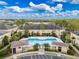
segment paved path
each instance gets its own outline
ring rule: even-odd
[[[6,49],[11,45],[9,44],[4,47],[5,48],[0,49],[0,52]]]
[[[54,56],[52,55],[57,56],[62,56],[66,57],[70,59],[70,58],[75,59],[79,59],[79,57],[68,55],[56,52],[46,52],[44,53],[50,55]],[[28,52],[25,53],[15,54],[9,57],[5,58],[6,59],[12,59],[14,56],[14,59],[16,59],[16,56],[20,56],[21,58],[21,56],[32,55],[37,55],[38,54],[39,56],[39,52],[37,51],[35,52],[30,52],[26,53]]]
[[[39,54],[44,54],[45,51],[43,46],[41,44],[39,47]]]
[[[78,50],[71,44],[70,45],[77,53],[79,57],[79,50]]]

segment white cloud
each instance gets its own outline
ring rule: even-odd
[[[30,11],[34,11],[32,9],[28,7],[26,8],[21,8],[18,6],[12,6],[10,7],[5,7],[8,9],[13,9],[13,11],[20,12]]]
[[[55,13],[55,11],[59,11],[63,9],[62,6],[64,5],[60,4],[56,4],[58,5],[54,7],[50,7],[49,5],[42,3],[44,4],[39,4],[37,5],[31,2],[29,3],[30,7],[21,8],[18,6],[14,6],[6,7],[6,9],[8,9],[12,10],[16,12],[24,12],[28,11],[26,12],[30,11],[28,12],[33,11],[40,11],[41,10],[53,13]]]
[[[79,0],[52,0],[52,2],[67,2],[75,4],[79,4]]]
[[[6,19],[10,18],[8,19],[17,19],[15,18],[20,19],[20,18],[23,19],[21,18],[28,19],[35,19],[33,18],[38,19],[44,19],[42,18],[47,19],[52,19],[52,18],[56,19],[59,18],[57,19],[62,18],[79,18],[79,10],[66,11],[62,12],[48,13],[47,12],[39,14],[40,13],[15,13],[10,11],[6,8],[7,9],[0,10],[0,18]],[[26,17],[26,15],[27,15],[27,16]]]
[[[43,3],[38,5],[37,5],[33,3],[31,1],[29,5],[34,9],[39,10],[43,10],[48,11],[54,13],[54,10],[48,5]]]
[[[73,10],[72,13],[72,15],[78,15],[79,14],[79,10]]]
[[[66,0],[52,0],[52,2],[66,2]]]
[[[49,18],[50,19],[50,18],[69,18],[70,17],[70,18],[76,18],[77,16],[79,16],[79,10],[65,11],[63,13],[61,10],[63,9],[62,7],[64,6],[62,4],[57,4],[57,6],[54,7],[51,7],[49,5],[46,4],[38,4],[38,5],[34,4],[32,2],[30,3],[30,7],[26,7],[26,8],[20,8],[19,6],[11,6],[11,7],[7,7],[5,9],[0,10],[0,18],[5,18],[6,19],[6,18],[17,18],[18,19],[18,18],[26,18],[27,20],[28,18],[38,18],[39,19],[39,18],[45,18],[45,19],[48,19]],[[33,11],[33,12],[35,11],[38,10],[38,12],[37,13],[32,13],[30,12],[30,13],[25,13],[25,11]],[[48,12],[44,12],[44,13],[38,13],[39,12],[39,10],[45,10],[45,11],[48,11]],[[18,12],[18,13],[14,13],[14,12],[12,12],[12,10]],[[55,11],[59,11],[59,12],[55,12]],[[48,12],[51,12],[51,13],[48,13]],[[24,12],[23,14],[22,12]],[[12,9],[12,10],[9,9]],[[26,15],[28,15],[26,16]],[[53,12],[53,13],[52,13]]]
[[[72,3],[75,4],[79,4],[79,0],[72,0],[71,4]]]
[[[0,5],[7,5],[7,2],[1,1],[0,0]]]
[[[63,8],[62,9],[63,5],[61,4],[57,4],[56,9],[58,10],[62,10]]]

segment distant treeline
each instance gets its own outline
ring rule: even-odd
[[[79,19],[0,19],[0,20],[4,20],[7,21],[5,20],[10,21],[21,20],[29,21],[36,22],[44,21],[45,22],[49,22],[59,20],[59,21],[66,20],[79,20]]]

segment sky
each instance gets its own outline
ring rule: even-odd
[[[61,19],[66,18],[64,19],[69,18],[73,18],[71,19],[75,18],[79,18],[79,0],[0,0],[0,19],[59,19],[59,18]]]

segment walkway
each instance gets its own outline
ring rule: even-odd
[[[5,50],[11,45],[9,44],[4,47],[5,48],[0,49],[0,52]]]
[[[70,45],[77,53],[79,57],[79,52],[72,44],[71,42]]]
[[[45,53],[44,46],[40,45],[39,48],[39,54],[44,54]]]

